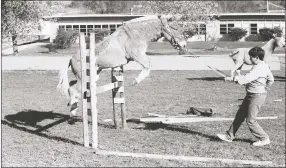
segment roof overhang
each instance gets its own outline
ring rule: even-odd
[[[125,17],[125,18],[132,17],[130,18],[136,17],[151,16],[149,15],[139,15],[117,14],[59,14],[61,15],[46,16],[42,17],[45,19],[62,18],[94,18],[111,17],[113,18],[116,17],[114,18],[118,17],[116,18]]]

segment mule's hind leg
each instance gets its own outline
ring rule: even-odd
[[[76,87],[79,87],[76,81],[72,81],[71,80],[69,89],[68,91],[70,99],[69,104],[68,102],[68,106],[71,106],[70,113],[70,118],[69,123],[72,124],[74,123],[74,118],[76,115],[76,114],[78,107],[78,103],[81,96],[81,94],[78,88]]]
[[[143,54],[139,57],[135,57],[134,60],[135,61],[142,65],[143,67],[143,68],[139,75],[133,80],[132,84],[134,85],[139,83],[148,76],[149,76],[151,68],[151,64],[150,60],[147,55]]]

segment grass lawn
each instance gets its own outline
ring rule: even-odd
[[[187,48],[192,53],[190,54],[199,55],[226,55],[228,54],[236,48],[238,48],[260,46],[264,45],[264,43],[262,42],[229,42],[221,41],[217,43],[218,50],[214,51],[210,50],[213,46],[212,42],[208,42],[200,41],[197,42],[188,42]],[[25,49],[21,51],[16,55],[21,56],[70,56],[76,53],[77,49],[79,48],[79,44],[73,44],[71,48],[65,49],[59,49],[55,51],[57,52],[49,52],[48,48],[47,47],[48,43],[43,43],[43,45],[33,47]],[[173,48],[169,43],[170,42],[151,42],[148,47],[148,48],[146,52],[147,55],[178,55],[179,51]],[[284,49],[280,47],[280,48],[275,49],[274,53],[285,53],[285,49]]]
[[[113,167],[117,166],[122,167],[132,166],[147,167],[198,167],[243,166],[239,164],[228,164],[217,162],[206,163],[202,162],[191,162],[137,158],[106,156],[95,155],[92,149],[87,149],[82,146],[83,141],[82,134],[82,122],[78,121],[73,125],[60,121],[69,115],[69,109],[66,105],[68,100],[55,89],[58,78],[56,71],[4,71],[2,77],[2,166],[39,167],[97,167]],[[259,115],[260,116],[278,116],[277,120],[258,120],[261,125],[270,136],[271,144],[263,147],[255,147],[250,144],[256,140],[251,134],[244,122],[237,134],[237,139],[232,143],[221,142],[216,136],[217,133],[223,133],[230,125],[231,121],[215,122],[206,122],[169,125],[158,127],[145,127],[139,124],[128,123],[129,130],[114,129],[112,122],[103,122],[103,119],[112,119],[111,91],[98,95],[99,143],[99,149],[118,151],[178,155],[233,159],[272,161],[275,166],[285,167],[285,64],[280,71],[273,71],[276,80]],[[231,83],[226,83],[212,71],[151,71],[150,76],[137,86],[130,85],[133,78],[138,75],[139,71],[125,71],[125,91],[127,118],[147,116],[147,113],[155,113],[169,115],[185,114],[188,108],[193,107],[212,108],[215,113],[215,117],[234,117],[239,105],[245,94],[244,87]],[[100,76],[99,85],[110,83],[110,71],[103,71]],[[41,129],[42,127],[57,121],[48,129]],[[281,98],[282,102],[272,101]],[[70,80],[73,76],[69,72]]]

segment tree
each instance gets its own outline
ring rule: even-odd
[[[194,32],[197,28],[197,24],[194,24],[195,22],[200,21],[206,22],[213,19],[212,14],[213,14],[217,13],[218,9],[218,5],[216,1],[140,1],[135,5],[139,7],[137,9],[136,7],[136,12],[140,13],[151,14],[156,14],[173,15],[173,20],[176,20],[182,29],[182,31],[190,31]]]
[[[134,1],[114,1],[111,0],[107,1],[87,1],[77,2],[82,4],[80,5],[84,7],[87,9],[89,9],[94,12],[97,13],[105,14],[106,13],[128,13],[130,8],[130,6],[131,8],[133,3],[134,5]],[[74,5],[79,5],[75,3]]]
[[[64,5],[68,2],[46,1],[7,1],[5,0],[0,2],[2,6],[1,9],[2,20],[1,25],[2,38],[8,37],[12,37],[13,49],[14,54],[18,53],[17,40],[17,36],[22,35],[32,34],[36,34],[39,30],[39,22],[43,15],[50,15],[59,11],[63,11],[64,7],[63,9],[60,5]]]
[[[221,13],[232,12],[230,13],[249,12],[266,12],[267,8],[267,4],[266,0],[255,0],[241,1],[226,0],[222,1],[218,1],[219,6],[219,10]],[[285,8],[286,7],[286,3],[285,0],[268,0],[269,2],[269,3],[277,5]],[[281,10],[281,8],[278,8],[272,5],[269,5],[269,9],[272,10],[277,10],[277,9]]]

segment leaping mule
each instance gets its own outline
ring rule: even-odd
[[[251,48],[239,48],[237,49],[228,55],[231,57],[235,64],[235,67],[231,69],[231,77],[234,77],[234,73],[237,72],[238,75],[240,75],[240,71],[243,65],[244,64],[248,65],[252,65],[251,60],[250,62],[250,57],[248,53]],[[264,49],[265,53],[265,55],[264,59],[267,63],[268,58],[271,57],[276,47],[285,47],[285,40],[283,37],[279,38],[274,34],[270,40],[263,46],[261,47]]]
[[[171,44],[174,48],[182,50],[186,47],[186,40],[182,32],[171,27],[168,22],[172,18],[169,16],[162,15],[164,16],[147,16],[130,20],[120,27],[112,34],[107,37],[102,41],[96,44],[95,49],[95,55],[97,58],[97,65],[98,69],[97,74],[99,74],[102,69],[111,68],[115,68],[126,64],[130,61],[134,61],[142,65],[143,68],[139,75],[132,81],[133,85],[139,83],[149,75],[151,67],[150,60],[145,53],[148,47],[148,43],[152,40],[156,40],[164,36]],[[68,105],[71,105],[70,115],[71,117],[75,116],[78,106],[79,99],[81,98],[81,82],[76,82],[81,80],[80,50],[76,55],[73,55],[69,62],[59,73],[59,81],[57,88],[63,93],[67,95],[70,99]],[[67,72],[70,65],[72,70],[77,80],[69,82]]]

